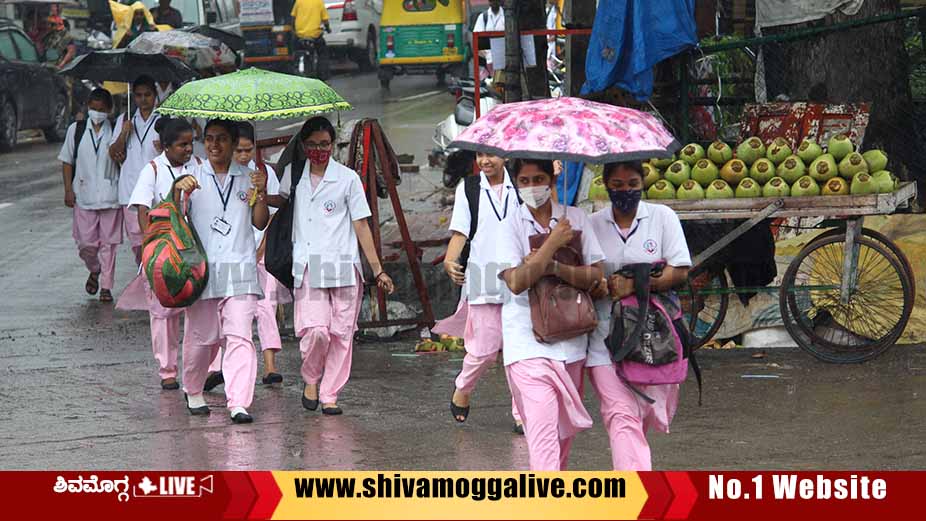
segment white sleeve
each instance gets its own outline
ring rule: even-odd
[[[449,227],[449,231],[460,233],[468,237],[470,229],[472,216],[470,214],[469,204],[466,195],[464,186],[466,181],[461,180],[458,184],[456,189],[453,209]]]
[[[272,167],[268,165],[265,165],[267,172],[267,176],[268,176],[266,189],[268,195],[278,195],[280,192],[280,182],[276,175],[276,174]]]
[[[117,117],[114,125],[112,134],[111,139],[109,144],[111,145],[115,143],[118,139],[122,129],[124,119],[126,118],[124,113]]]
[[[528,253],[522,246],[522,238],[518,236],[518,223],[520,216],[516,214],[504,219],[498,226],[495,244],[495,259],[486,259],[487,262],[495,261],[499,266],[499,278],[501,278],[504,272],[508,269],[519,266]]]
[[[129,205],[132,206],[143,206],[151,208],[156,196],[156,176],[153,168],[149,162],[141,171],[138,179],[131,195]]]
[[[292,162],[284,168],[284,172],[282,177],[280,180],[277,194],[289,200],[290,196],[292,179],[291,169],[292,171]]]
[[[665,216],[663,234],[663,256],[669,266],[678,267],[690,267],[692,263],[686,240],[684,234],[680,221],[676,213],[672,209],[665,207]]]
[[[371,211],[367,202],[365,193],[359,175],[350,170],[351,175],[350,182],[346,200],[351,221],[356,221],[368,218],[372,215]]]
[[[75,122],[70,125],[67,130],[65,140],[59,152],[58,158],[61,162],[73,165],[74,161],[74,146],[76,129],[77,123]],[[76,171],[74,173],[76,177]]]
[[[487,16],[485,12],[482,12],[477,18],[477,20],[473,30],[474,33],[479,32],[485,32],[486,28],[485,20]]]
[[[600,244],[593,226],[588,216],[582,209],[576,208],[573,214],[576,219],[572,222],[575,229],[582,231],[582,253],[584,265],[592,265],[601,262],[605,260],[605,256]]]

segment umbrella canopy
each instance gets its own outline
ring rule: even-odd
[[[350,110],[352,106],[325,83],[316,79],[306,78],[252,68],[185,84],[158,107],[157,112],[167,115],[185,117],[219,118],[240,121],[282,119],[306,117],[335,111]]]
[[[60,74],[97,82],[108,81],[132,83],[139,76],[143,74],[150,76],[157,81],[181,83],[195,77],[196,73],[189,67],[179,60],[162,54],[142,54],[130,52],[126,49],[96,51],[80,56],[59,72]]]
[[[234,67],[236,56],[230,48],[218,40],[202,35],[188,32],[172,30],[161,32],[146,32],[135,38],[128,46],[129,52],[144,54],[163,54],[179,59],[194,69],[200,70],[204,69]]]
[[[234,52],[244,51],[245,47],[245,42],[243,36],[207,25],[198,25],[183,28],[178,30],[193,33],[200,34],[204,36],[218,40],[225,44]]]
[[[680,144],[655,116],[647,113],[624,107],[619,107],[571,97],[561,97],[500,105],[468,127],[448,146],[512,158],[554,159],[598,163],[638,160],[669,156],[680,148]]]

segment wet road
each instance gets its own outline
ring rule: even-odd
[[[224,410],[222,386],[206,396],[214,411],[210,418],[189,417],[179,391],[161,391],[150,349],[146,314],[118,312],[82,292],[86,275],[70,236],[70,213],[63,205],[57,146],[34,142],[0,157],[0,288],[0,394],[4,417],[0,424],[0,467],[7,469],[191,468],[196,469],[524,469],[528,460],[524,438],[510,433],[509,400],[502,370],[495,368],[486,375],[474,397],[471,418],[461,426],[451,420],[447,406],[453,378],[460,366],[460,353],[413,355],[413,340],[357,343],[352,378],[341,397],[345,416],[327,417],[301,409],[297,340],[287,335],[278,363],[286,382],[276,389],[258,385],[252,409],[257,421],[249,426],[232,426]],[[704,406],[698,407],[694,382],[687,384],[671,436],[651,436],[656,468],[760,468],[771,469],[926,468],[926,351],[921,347],[896,347],[875,361],[859,366],[825,365],[794,349],[769,350],[766,359],[752,359],[753,352],[740,350],[705,352],[700,356],[705,375]],[[358,107],[353,116],[381,117],[398,153],[412,153],[423,164],[434,124],[451,110],[453,100],[445,94],[415,98],[435,90],[430,78],[396,80],[391,93],[384,97],[372,75],[339,77],[331,83]],[[608,444],[593,395],[585,398],[597,424],[578,438],[573,448],[572,469],[608,469],[610,464]],[[129,282],[134,270],[125,244],[117,260],[117,290]]]

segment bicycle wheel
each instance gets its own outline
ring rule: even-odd
[[[813,241],[798,254],[785,273],[779,295],[781,315],[786,328],[797,343],[805,350],[820,360],[837,363],[857,363],[874,358],[890,347],[903,332],[913,308],[912,279],[896,256],[880,242],[864,237],[857,238],[858,260],[853,282],[844,300],[840,289],[844,271],[843,260],[845,237],[838,234]]]
[[[914,295],[916,294],[915,276],[911,265],[908,259],[901,249],[885,235],[872,229],[866,228],[862,228],[862,235],[877,242],[887,248],[899,261],[910,279],[911,289]],[[826,231],[819,235],[815,240],[819,240],[823,238],[835,236],[845,236],[845,230],[840,228],[834,228]]]
[[[698,349],[711,340],[720,328],[725,317],[729,304],[728,282],[724,271],[718,273],[710,272],[704,272],[689,277],[684,290],[679,293],[689,326],[693,342],[693,349]]]

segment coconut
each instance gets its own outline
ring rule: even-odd
[[[763,197],[786,197],[790,195],[790,188],[787,182],[781,177],[773,177],[763,186],[762,191]]]
[[[850,195],[866,195],[878,193],[878,186],[872,177],[867,173],[863,172],[854,176],[850,185]]]
[[[792,154],[791,149],[787,141],[782,138],[776,138],[767,149],[766,158],[773,162],[776,167]]]
[[[739,159],[732,159],[724,165],[720,172],[720,177],[732,186],[737,186],[741,180],[747,177],[749,169],[743,161]]]
[[[849,193],[849,186],[845,179],[839,177],[835,177],[828,180],[822,187],[821,194],[825,196],[830,196],[837,195],[835,196],[848,195]]]
[[[644,175],[644,187],[648,189],[648,188],[660,178],[660,173],[658,169],[649,163],[643,163]]]
[[[753,164],[749,174],[752,179],[753,179],[761,185],[763,185],[776,175],[775,165],[768,158],[761,158]]]
[[[829,154],[823,154],[813,161],[809,167],[808,174],[821,184],[836,176],[838,172],[836,162],[833,156]]]
[[[676,190],[672,183],[666,180],[659,180],[652,185],[647,191],[647,199],[654,200],[663,200],[674,199],[676,195]]]
[[[815,179],[810,176],[805,175],[792,184],[791,189],[791,197],[816,196],[820,195],[820,189],[818,184]]]
[[[706,192],[706,199],[717,199],[732,198],[736,195],[733,190],[727,182],[721,179],[718,179],[711,183]]]
[[[682,200],[688,200],[701,199],[705,198],[705,194],[704,190],[699,183],[690,179],[683,183],[678,189],[676,194],[676,198]]]
[[[740,181],[735,190],[735,197],[740,198],[748,198],[759,197],[761,194],[761,189],[758,183],[752,179],[747,178]]]
[[[715,141],[708,147],[707,154],[708,159],[709,159],[717,165],[723,165],[733,157],[733,150],[729,145],[721,141]]]
[[[766,147],[760,138],[756,137],[750,137],[738,146],[736,150],[736,157],[744,162],[748,166],[750,166],[758,159],[765,156],[766,152]]]
[[[886,169],[888,158],[885,152],[876,148],[875,150],[869,150],[862,154],[863,158],[869,166],[869,172],[877,172]]]
[[[795,154],[807,165],[824,153],[823,150],[816,142],[809,140],[803,140]]]
[[[896,190],[898,183],[896,177],[891,172],[884,170],[873,173],[872,175],[873,179],[878,189],[878,193],[891,193]]]
[[[680,186],[686,180],[690,179],[691,171],[690,167],[686,161],[682,160],[679,160],[672,163],[664,172],[663,177],[676,187]]]
[[[679,153],[679,159],[687,162],[690,166],[694,166],[697,162],[705,157],[705,152],[702,146],[696,143],[690,143],[683,148]]]
[[[827,146],[827,152],[838,162],[854,151],[854,147],[850,139],[845,134],[837,134],[829,139]]]
[[[776,167],[776,175],[784,179],[789,184],[793,184],[798,179],[804,175],[806,171],[806,167],[800,157],[796,155],[791,155]]]
[[[597,176],[592,179],[589,189],[588,196],[589,200],[598,201],[609,201],[609,196],[602,176]]]
[[[707,187],[710,183],[718,178],[719,174],[717,166],[711,161],[706,159],[702,159],[697,162],[691,171],[691,179],[695,181],[703,187]]]
[[[668,158],[654,158],[649,161],[655,167],[659,169],[664,169],[673,163],[677,159],[675,154],[673,154]]]
[[[839,175],[848,180],[853,179],[856,174],[869,171],[869,167],[862,155],[857,152],[853,152],[849,154],[839,162],[838,169]]]

